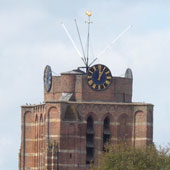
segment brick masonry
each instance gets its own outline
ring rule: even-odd
[[[51,92],[44,92],[44,104],[39,105],[23,106],[21,108],[21,133],[21,146],[19,154],[19,170],[88,170],[89,168],[88,160],[90,160],[96,164],[98,164],[98,159],[103,151],[106,136],[113,145],[117,143],[121,140],[127,140],[135,147],[144,147],[153,142],[153,105],[144,103],[132,103],[132,79],[116,77],[113,77],[111,86],[105,90],[99,92],[91,89],[87,84],[86,75],[64,73],[59,76],[53,76]],[[68,100],[61,100],[62,93],[71,93],[72,97]],[[107,122],[109,119],[107,128],[104,122]]]

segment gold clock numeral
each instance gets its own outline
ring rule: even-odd
[[[92,74],[94,73],[90,70],[88,71]]]
[[[110,80],[112,78],[109,76],[106,78]]]
[[[88,76],[88,79],[91,79],[92,77],[93,76]]]
[[[93,84],[92,86],[95,90],[96,85],[97,84]]]
[[[105,67],[104,67],[102,72],[105,72],[103,71],[107,68]]]
[[[105,84],[103,84],[103,87],[106,88]]]
[[[94,65],[93,67],[94,71],[96,71],[96,67]]]
[[[94,83],[92,82],[94,81],[90,80],[88,81],[89,85],[92,85]]]
[[[101,65],[98,65],[99,72],[101,72]]]
[[[107,70],[106,75],[110,73],[110,71],[108,71]]]
[[[98,90],[101,90],[101,85],[98,85]]]
[[[107,79],[105,83],[108,85],[110,84],[110,80],[109,82]]]

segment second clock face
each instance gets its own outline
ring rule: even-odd
[[[103,90],[107,88],[111,84],[112,76],[110,71],[105,65],[99,64],[97,65],[95,65],[89,68],[87,76],[87,80],[88,84],[92,89],[96,90],[100,91],[98,90]]]
[[[47,65],[45,68],[44,73],[44,85],[46,92],[49,92],[51,88],[52,84],[52,74],[51,67]]]

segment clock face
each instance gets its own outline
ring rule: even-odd
[[[52,74],[51,67],[47,65],[45,68],[44,73],[44,87],[47,92],[49,92],[51,88],[52,84]]]
[[[110,71],[106,66],[101,64],[96,64],[98,65],[95,65],[89,68],[87,75],[87,82],[90,87],[94,90],[103,90],[110,86],[112,78],[111,72]]]

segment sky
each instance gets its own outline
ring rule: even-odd
[[[170,89],[170,46],[170,1],[166,0],[145,0],[141,1],[137,0],[85,0],[61,0],[0,0],[0,99],[0,170],[18,170],[18,154],[20,146],[21,136],[21,110],[20,106],[26,103],[37,104],[43,101],[43,73],[46,65],[50,65],[54,75],[58,75],[62,72],[71,70],[83,65],[82,61],[68,38],[61,25],[62,21],[69,31],[77,45],[79,49],[80,47],[74,20],[76,17],[78,23],[83,43],[86,44],[87,28],[85,10],[92,10],[92,21],[90,35],[91,49],[90,58],[91,60],[96,56],[120,34],[125,29],[131,24],[132,28],[113,44],[111,49],[108,50],[95,62],[104,64],[109,67],[113,76],[123,76],[127,68],[131,68],[133,72],[133,102],[142,102],[154,104],[154,144],[164,146],[170,142],[170,101],[169,97]]]

